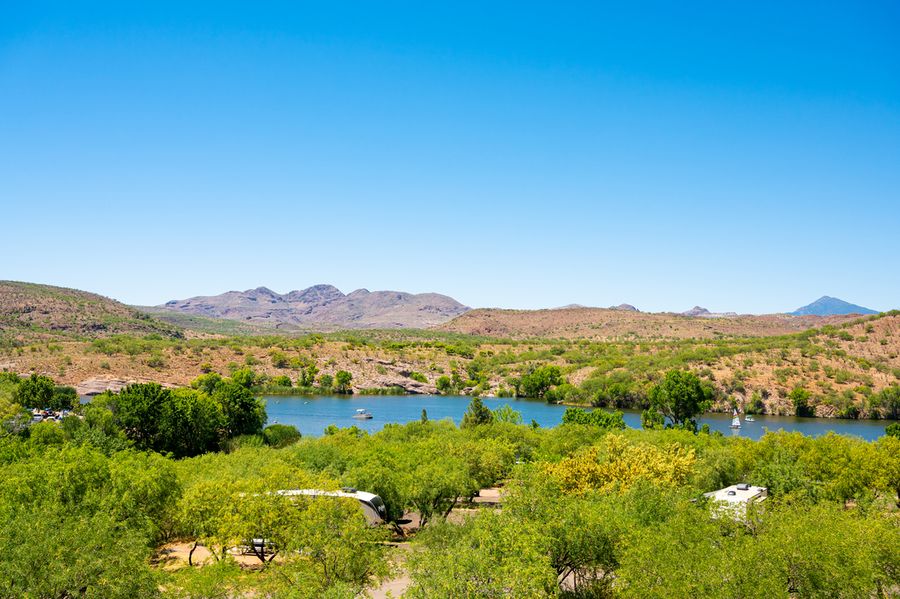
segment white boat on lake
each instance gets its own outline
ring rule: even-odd
[[[365,408],[358,408],[355,413],[352,417],[356,419],[372,419],[373,415]]]

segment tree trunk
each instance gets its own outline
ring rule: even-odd
[[[454,497],[450,504],[448,508],[444,513],[442,518],[446,519],[454,507],[458,499],[458,495],[457,497]]]

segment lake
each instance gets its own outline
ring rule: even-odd
[[[320,436],[328,425],[334,424],[340,427],[355,425],[369,432],[376,432],[389,423],[404,423],[420,419],[422,408],[426,410],[430,420],[449,418],[459,424],[471,398],[462,396],[416,395],[379,396],[351,395],[347,396],[264,396],[270,425],[276,423],[295,425],[306,436]],[[743,428],[735,432],[729,428],[732,417],[728,414],[706,414],[699,421],[724,434],[758,439],[767,430],[797,431],[810,436],[822,435],[830,431],[874,440],[883,435],[888,421],[825,419],[784,416],[757,415],[754,422],[743,422]],[[508,404],[521,413],[526,424],[534,420],[542,427],[552,427],[560,424],[566,406],[554,405],[541,401],[506,398],[483,398],[484,405],[492,409]],[[641,428],[639,410],[624,410],[624,420],[629,427]],[[374,417],[369,420],[359,420],[352,417],[358,407],[368,409]]]

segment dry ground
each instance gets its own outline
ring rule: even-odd
[[[519,339],[533,337],[577,339],[701,339],[725,336],[770,336],[794,333],[828,324],[838,324],[856,318],[844,316],[826,317],[775,315],[723,317],[717,318],[690,317],[667,313],[646,313],[596,308],[562,308],[558,309],[532,310],[477,309],[468,312],[441,326],[437,330],[469,334]]]

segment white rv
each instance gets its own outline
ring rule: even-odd
[[[743,522],[746,518],[748,509],[751,504],[759,504],[767,498],[767,487],[753,486],[747,483],[740,483],[713,492],[705,493],[704,497],[710,499],[712,504],[713,516],[727,516]]]
[[[357,489],[346,487],[338,491],[327,491],[315,489],[303,489],[281,490],[276,492],[278,495],[290,497],[304,496],[315,497],[342,497],[356,499],[359,503],[367,520],[370,525],[376,525],[384,523],[386,518],[386,509],[382,500],[379,496],[372,493],[357,490]]]

